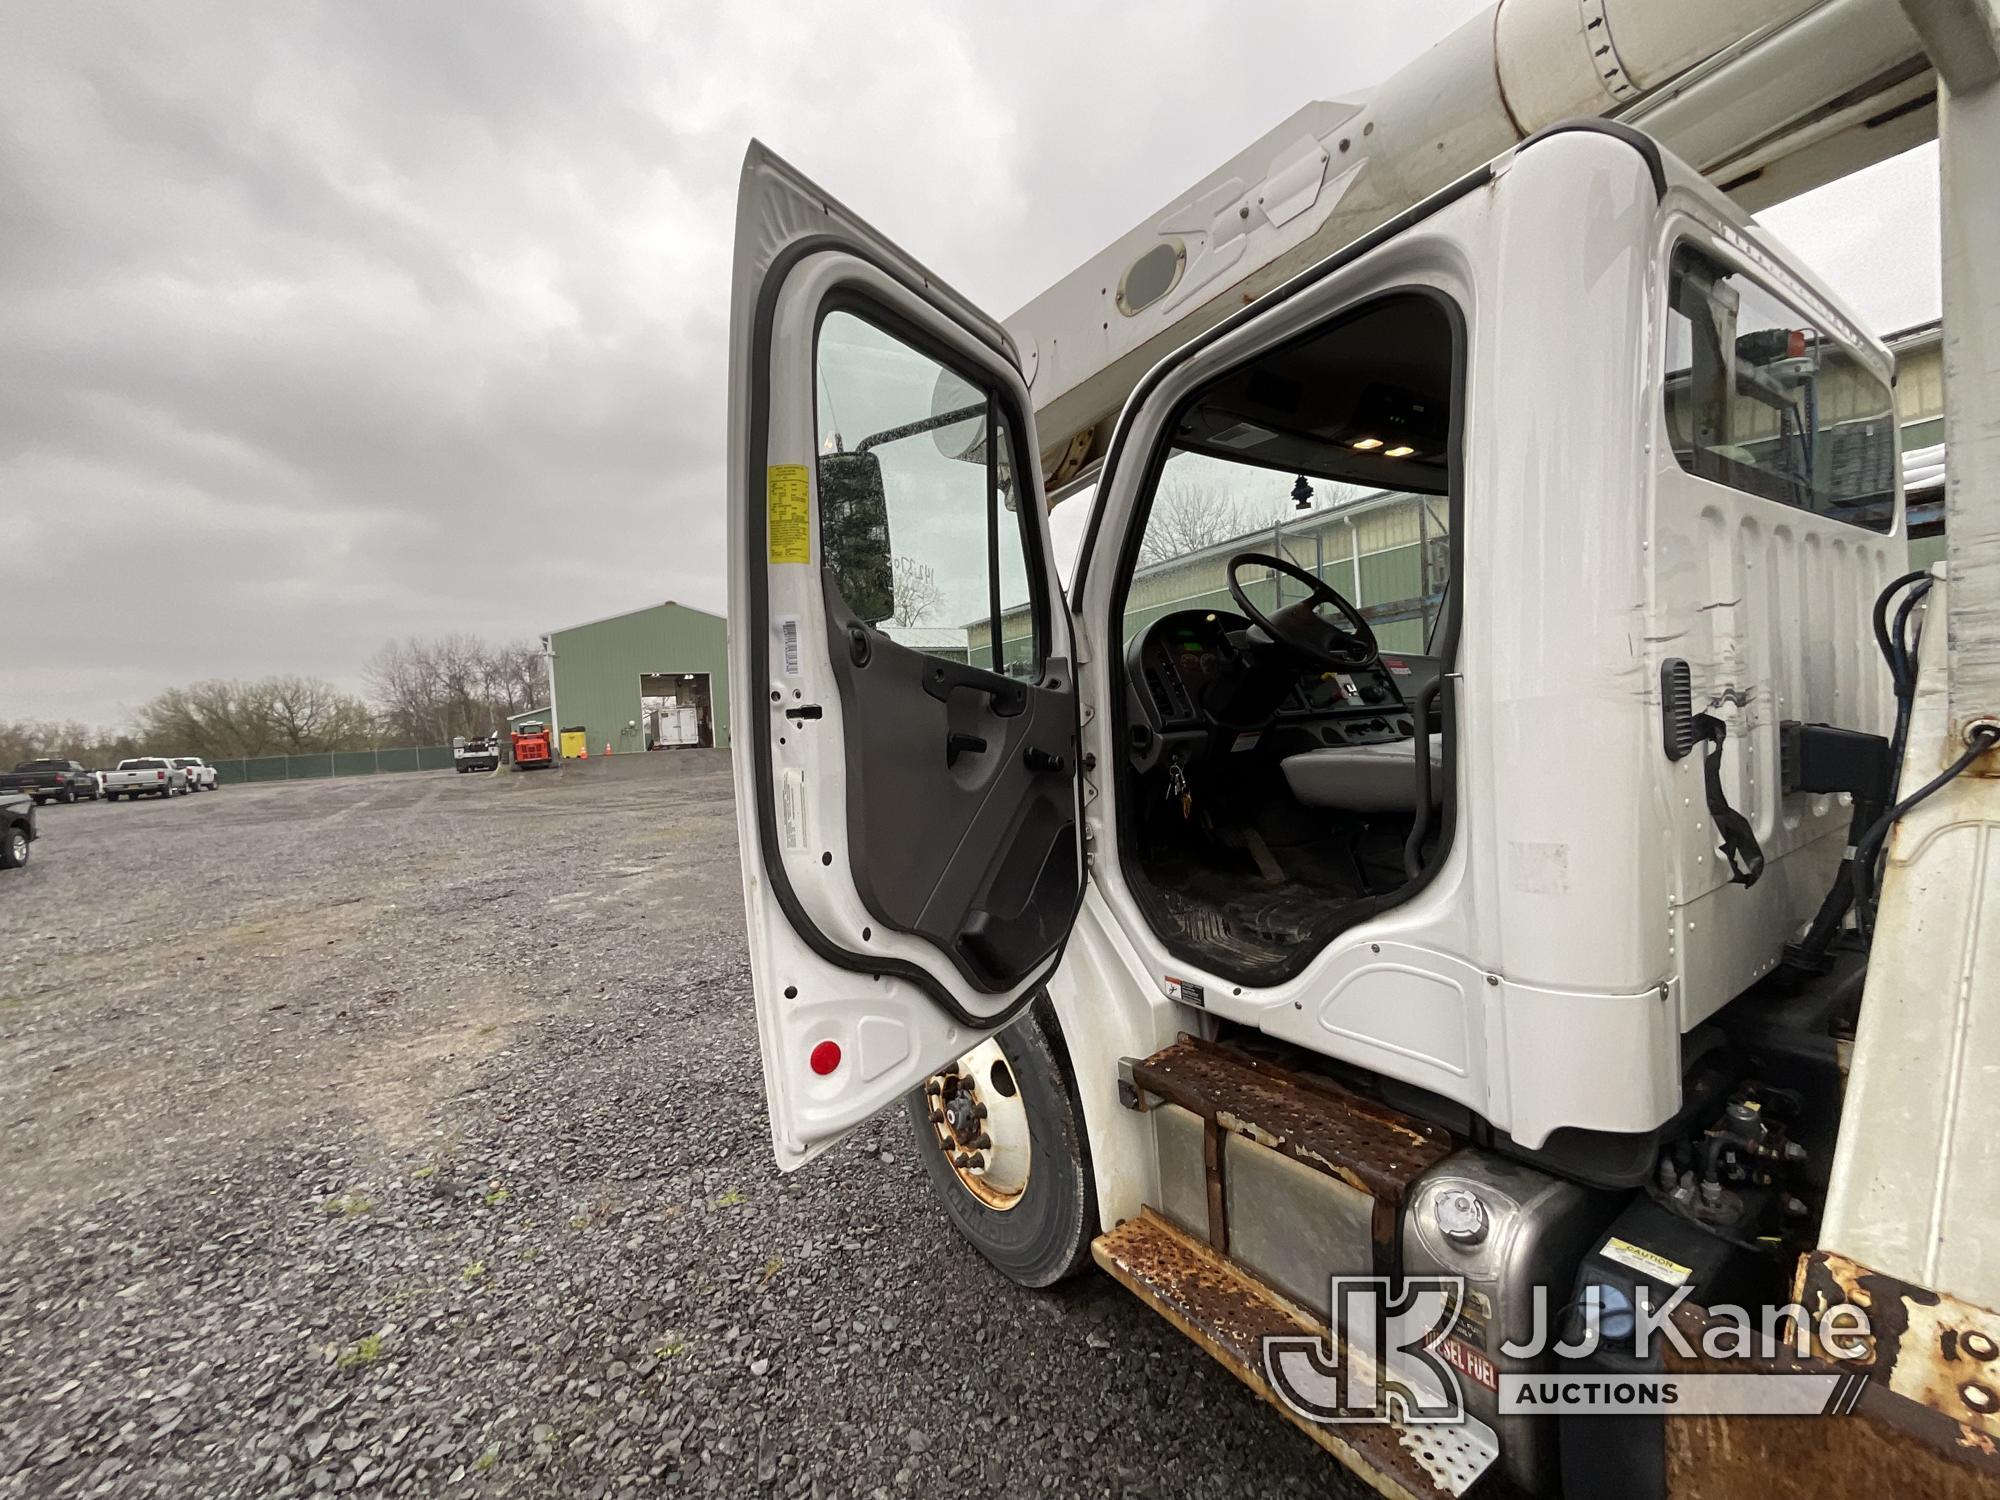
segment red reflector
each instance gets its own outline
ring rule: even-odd
[[[838,1044],[830,1040],[826,1040],[817,1044],[812,1050],[808,1063],[815,1074],[825,1076],[834,1072],[840,1065],[842,1055]]]
[[[160,771],[156,773],[156,779],[165,780],[167,773],[164,771]]]

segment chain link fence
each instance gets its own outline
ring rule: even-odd
[[[231,784],[370,775],[410,771],[451,769],[455,764],[451,745],[280,755],[213,761],[219,784]]]

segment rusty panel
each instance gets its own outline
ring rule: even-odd
[[[1345,1091],[1332,1083],[1291,1073],[1257,1058],[1184,1036],[1169,1047],[1133,1067],[1134,1081],[1141,1089],[1172,1101],[1219,1126],[1330,1174],[1389,1205],[1400,1204],[1409,1184],[1455,1149],[1449,1135],[1441,1129]]]
[[[1147,1209],[1093,1242],[1093,1254],[1099,1265],[1377,1492],[1394,1500],[1424,1500],[1453,1493],[1435,1480],[1410,1442],[1422,1442],[1388,1423],[1327,1425],[1306,1421],[1276,1399],[1263,1373],[1262,1340],[1270,1335],[1326,1335],[1325,1326],[1221,1256]]]
[[[1835,1362],[1785,1355],[1765,1361],[1682,1359],[1668,1346],[1665,1361],[1669,1373],[1715,1371],[1734,1373],[1866,1371],[1872,1375],[1850,1413],[1842,1416],[1780,1417],[1749,1415],[1673,1417],[1665,1421],[1667,1493],[1676,1500],[1874,1500],[1887,1496],[1923,1497],[1927,1500],[1995,1500],[2000,1494],[2000,1462],[1993,1439],[1893,1391],[1867,1362]],[[1673,1319],[1690,1339],[1698,1339],[1706,1320],[1700,1308],[1683,1306]]]
[[[1961,1424],[1995,1451],[2000,1451],[2000,1316],[1945,1295],[1898,1280],[1831,1251],[1817,1250],[1802,1258],[1794,1299],[1816,1317],[1824,1308],[1844,1303],[1865,1309],[1870,1323],[1871,1358],[1841,1363],[1845,1369],[1864,1370],[1895,1393]]]

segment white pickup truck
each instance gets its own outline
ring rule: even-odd
[[[198,757],[174,757],[171,765],[182,770],[186,776],[187,788],[190,792],[214,790],[217,786],[218,774],[215,768]]]
[[[104,794],[109,801],[146,796],[168,797],[186,792],[191,788],[187,771],[173,761],[158,756],[123,759],[105,778]]]

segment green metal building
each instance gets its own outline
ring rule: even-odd
[[[730,743],[726,622],[722,617],[670,601],[551,632],[542,637],[549,668],[551,706],[545,715],[559,731],[582,731],[592,757],[609,749],[619,754],[697,744],[724,747]]]

